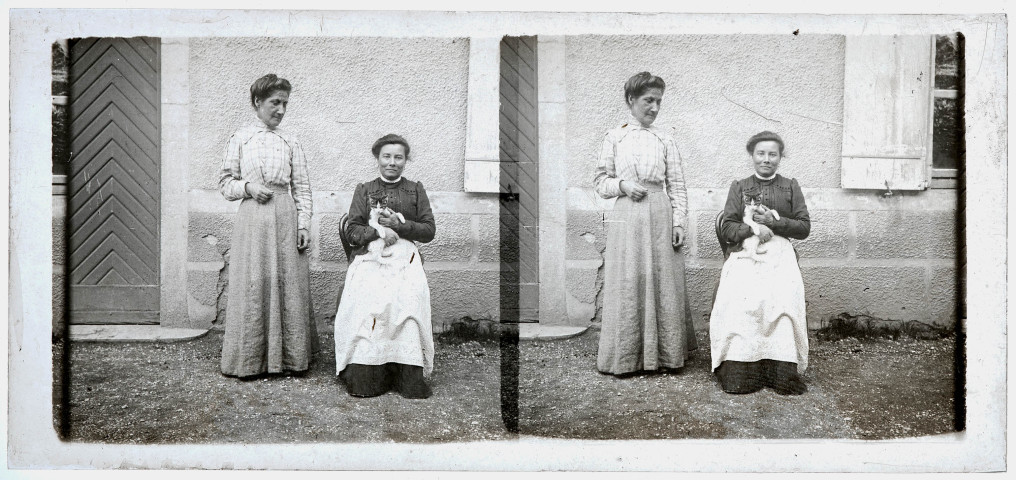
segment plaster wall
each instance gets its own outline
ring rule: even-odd
[[[623,83],[634,73],[647,70],[668,82],[657,124],[673,131],[679,144],[689,195],[689,226],[686,254],[688,290],[697,326],[705,328],[723,261],[713,228],[715,215],[722,209],[730,182],[753,173],[744,142],[754,133],[768,129],[780,133],[788,146],[779,173],[799,179],[813,219],[810,238],[794,242],[801,256],[809,322],[813,329],[838,313],[866,314],[893,320],[948,324],[956,322],[956,288],[958,241],[957,190],[935,189],[886,197],[879,191],[840,189],[845,39],[837,35],[775,35],[565,36],[566,80],[555,87],[565,99],[567,188],[566,266],[568,314],[573,325],[599,321],[604,242],[603,214],[613,203],[599,198],[590,188],[597,153],[605,131],[631,120],[623,98]]]
[[[623,84],[634,73],[647,70],[662,77],[668,83],[657,125],[674,130],[684,162],[686,181],[689,187],[719,187],[751,173],[744,146],[748,137],[764,129],[779,132],[787,144],[786,158],[780,168],[783,175],[797,178],[804,187],[840,187],[839,162],[843,105],[844,37],[832,35],[787,36],[758,35],[663,36],[567,36],[568,183],[572,188],[589,186],[598,150],[606,131],[629,121],[631,117],[624,102]]]
[[[498,282],[497,204],[495,195],[466,193],[463,188],[469,46],[469,38],[315,38],[192,38],[188,63],[191,105],[189,115],[189,217],[187,229],[188,307],[192,325],[217,325],[228,300],[224,290],[228,277],[228,256],[237,202],[226,202],[218,193],[217,182],[224,145],[235,129],[256,119],[249,102],[249,85],[258,77],[271,72],[289,80],[294,85],[283,126],[298,136],[307,156],[314,199],[311,257],[312,297],[316,316],[324,322],[334,313],[336,297],[345,277],[346,260],[338,238],[338,218],[347,211],[356,184],[378,177],[377,164],[369,149],[375,140],[386,133],[400,133],[411,143],[411,160],[405,170],[406,177],[423,183],[431,199],[437,223],[437,238],[422,248],[430,281],[435,329],[463,316],[498,319]]]

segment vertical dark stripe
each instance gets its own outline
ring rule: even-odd
[[[502,421],[509,432],[518,433],[519,427],[518,386],[519,336],[518,332],[519,314],[519,287],[518,194],[513,192],[511,185],[506,185],[502,182],[500,197],[499,221],[500,259],[499,291],[500,295],[500,332],[499,337],[500,359],[500,405]],[[502,162],[502,179],[509,178],[505,170],[510,170],[513,165],[507,162]]]
[[[538,313],[538,237],[538,157],[536,65],[535,37],[504,37],[500,45],[501,52],[500,91],[501,106],[499,119],[500,141],[500,193],[499,226],[500,248],[500,341],[501,375],[500,401],[502,420],[507,430],[513,433],[519,433],[519,323],[536,321]]]
[[[965,161],[965,118],[961,115],[958,120],[957,149],[960,153],[957,163],[957,210],[955,231],[959,233],[957,242],[956,265],[957,278],[955,292],[956,317],[955,321],[956,341],[954,360],[954,403],[955,413],[954,430],[959,431],[965,430],[966,408],[966,347],[964,325],[966,320],[965,285],[967,264],[966,259],[965,230],[965,204],[966,190]],[[964,112],[964,97],[962,89],[965,84],[965,40],[962,33],[957,33],[958,70],[960,91],[957,100],[958,112]]]

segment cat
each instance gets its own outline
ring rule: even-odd
[[[763,214],[770,210],[776,220],[780,219],[779,214],[774,210],[770,209],[762,204],[760,194],[754,194],[747,193],[743,194],[744,208],[743,222],[751,228],[753,235],[743,242],[742,246],[744,253],[743,257],[750,257],[756,262],[761,262],[759,255],[764,255],[767,251],[766,245],[760,242],[759,234],[760,232],[760,225],[753,220],[753,214]]]
[[[368,225],[376,230],[380,238],[371,242],[368,246],[368,252],[376,257],[380,256],[387,257],[392,255],[385,247],[385,240],[386,236],[385,227],[379,224],[379,220],[382,214],[395,217],[401,223],[405,223],[406,221],[403,215],[390,209],[387,205],[387,196],[380,198],[372,198],[372,203],[368,221]]]

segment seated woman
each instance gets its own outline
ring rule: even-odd
[[[800,187],[795,179],[784,177],[776,173],[784,152],[784,141],[774,132],[764,131],[750,137],[746,148],[755,170],[754,175],[732,183],[721,220],[720,235],[727,243],[738,247],[724,263],[710,319],[712,367],[726,393],[751,393],[768,386],[780,394],[801,394],[808,390],[801,377],[808,366],[808,344],[804,287],[795,251],[788,238],[803,239],[810,234],[810,216]]]
[[[391,134],[377,140],[371,148],[382,176],[356,187],[348,213],[347,237],[354,246],[335,320],[336,371],[352,396],[367,397],[382,395],[393,388],[406,398],[428,398],[432,393],[424,378],[432,373],[434,352],[431,318],[430,294],[421,256],[414,242],[430,242],[434,238],[436,227],[428,197],[422,184],[403,178],[402,173],[410,155],[410,146],[402,136]]]

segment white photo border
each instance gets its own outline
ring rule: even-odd
[[[515,12],[282,11],[258,10],[45,10],[10,10],[9,21],[9,216],[8,432],[8,468],[51,469],[172,468],[176,469],[523,470],[758,472],[955,472],[1004,470],[1006,441],[1007,267],[1007,210],[1007,22],[1002,14],[965,15],[661,14]],[[51,338],[51,276],[50,45],[57,39],[87,36],[199,37],[204,36],[464,36],[616,34],[776,34],[796,31],[806,34],[924,34],[959,31],[967,37],[966,136],[967,157],[966,222],[967,268],[967,411],[965,432],[910,439],[875,441],[845,440],[707,440],[622,441],[561,440],[521,436],[518,440],[443,444],[283,444],[117,445],[62,442],[53,428]]]

